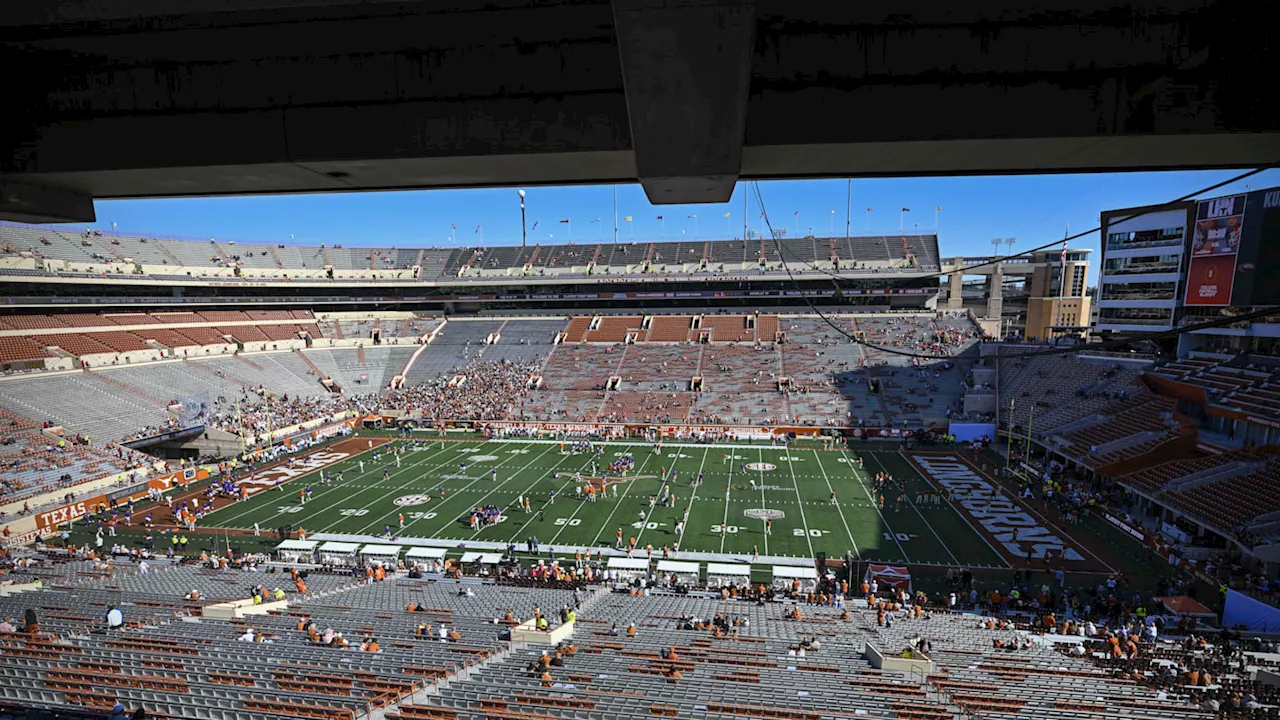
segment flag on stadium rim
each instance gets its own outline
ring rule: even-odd
[[[690,219],[696,219],[697,217],[697,215],[696,214],[692,214],[687,217]]]
[[[727,212],[724,215],[725,218],[731,217],[731,213]]]
[[[451,229],[456,230],[456,224],[451,223]]]
[[[664,220],[664,216],[660,215],[656,217],[658,218],[656,219],[660,220]]]
[[[901,210],[903,212],[909,212],[910,210],[910,208],[903,207]]]
[[[478,233],[480,231],[482,224],[483,223],[479,224],[478,224],[476,229],[474,232],[474,233]]]
[[[633,220],[632,216],[626,216],[622,219],[627,222],[631,222]]]
[[[570,219],[566,218],[567,219],[561,219],[559,222],[563,224],[565,224],[570,223]]]
[[[536,230],[538,225],[540,221],[538,221],[536,220],[531,229],[534,230]]]

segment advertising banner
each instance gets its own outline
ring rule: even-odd
[[[1199,202],[1196,209],[1196,223],[1192,234],[1185,304],[1191,306],[1227,306],[1231,303],[1237,260],[1244,229],[1246,196],[1242,194]]]

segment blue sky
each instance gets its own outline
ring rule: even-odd
[[[460,246],[479,244],[481,224],[485,246],[519,244],[521,231],[518,193],[514,188],[484,189],[246,197],[97,201],[98,228],[107,233],[115,222],[119,233],[300,244],[339,243],[350,246],[450,246],[451,240]],[[1075,233],[1095,227],[1102,210],[1161,203],[1234,176],[1241,171],[880,179],[853,180],[850,227],[853,234],[898,233],[901,207],[911,208],[902,221],[907,232],[934,230],[935,208],[943,256],[990,254],[992,238],[1018,238],[1013,250],[1032,248],[1062,237],[1068,226]],[[691,238],[714,239],[742,235],[746,183],[739,184],[729,204],[651,206],[639,185],[617,185],[619,241]],[[527,207],[530,244],[608,241],[613,237],[613,186],[527,187]],[[843,234],[846,220],[846,180],[798,180],[760,183],[770,222],[793,233]],[[1280,170],[1273,169],[1210,193],[1208,197],[1280,185]],[[746,212],[751,230],[760,230],[760,208],[751,191]],[[1073,247],[1099,248],[1095,233],[1072,242]]]

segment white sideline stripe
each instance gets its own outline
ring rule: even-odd
[[[836,508],[839,515],[853,546],[853,551],[856,558],[861,561],[861,555],[853,535],[841,508],[839,501],[837,501]],[[816,450],[814,452],[815,460],[830,491],[834,493],[834,487],[832,486],[827,473]],[[858,482],[857,478],[855,472],[855,482]]]

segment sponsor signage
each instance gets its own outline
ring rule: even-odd
[[[1196,205],[1196,221],[1192,235],[1185,304],[1197,306],[1230,306],[1241,240],[1244,234],[1246,195],[1242,194],[1203,201]]]
[[[1141,542],[1145,542],[1146,536],[1144,532],[1130,525],[1123,520],[1108,512],[1103,514],[1106,520],[1133,538]]]
[[[785,518],[785,513],[780,510],[773,509],[753,508],[744,510],[744,516],[748,518],[762,520],[775,520]]]
[[[947,490],[954,504],[992,536],[997,544],[1011,559],[1022,560],[1029,556],[1034,559],[1059,558],[1070,561],[1081,561],[1085,559],[1077,549],[1029,514],[1024,507],[980,475],[968,464],[954,457],[927,456],[916,455],[913,459],[925,475],[935,484]]]
[[[36,529],[22,533],[13,535],[7,538],[0,539],[0,546],[7,548],[14,548],[28,544],[48,535],[47,531],[40,529]]]

